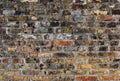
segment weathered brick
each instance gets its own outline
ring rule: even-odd
[[[29,57],[31,58],[27,58],[25,59],[26,63],[39,63],[39,58],[35,58]]]
[[[106,69],[96,70],[98,69],[89,71],[89,74],[95,75],[104,74],[102,75],[107,74],[109,73],[109,70]]]
[[[112,14],[115,15],[120,15],[120,10],[118,9],[114,10],[112,10]]]
[[[19,47],[18,50],[21,51],[27,51],[25,52],[32,50],[32,48],[28,46],[21,46],[23,47]]]
[[[55,76],[51,78],[54,78],[51,80],[60,81],[58,80],[69,81],[73,81],[74,80],[74,76],[61,76],[63,77],[59,76]]]
[[[101,80],[119,80],[119,77],[118,76],[114,76],[109,75],[105,76],[99,76],[98,79]]]
[[[9,16],[8,19],[10,21],[23,21],[27,20],[27,16],[23,16],[19,17],[15,16]]]
[[[11,63],[24,63],[25,62],[24,59],[10,59]]]
[[[103,10],[105,11],[99,10],[95,10],[91,12],[92,14],[99,15],[107,15],[108,13],[108,11]]]
[[[68,41],[62,40],[56,40],[52,42],[52,45],[55,46],[70,46],[74,44],[73,41],[66,40]]]
[[[17,48],[15,47],[8,47],[8,51],[14,51],[12,52],[16,51]]]
[[[17,80],[19,81],[20,80],[26,81],[30,80],[30,77],[26,76],[18,76],[14,75],[16,76],[11,76],[10,75],[9,80],[14,80],[12,81]]]
[[[39,53],[35,51],[31,52],[29,54],[30,57],[38,57],[39,55]]]
[[[77,75],[83,75],[87,74],[87,70],[76,70],[75,73]]]
[[[0,63],[0,69],[6,69],[8,65],[7,63]]]
[[[96,19],[102,21],[114,21],[115,20],[113,16],[97,16]]]
[[[76,80],[89,81],[89,80],[96,81],[97,79],[97,77],[95,76],[79,76],[75,78],[77,79]]]
[[[67,58],[73,58],[74,56],[74,54],[72,53],[67,53],[61,52],[59,53],[60,52],[53,54],[53,57],[58,58],[64,58],[62,57]]]
[[[120,70],[110,70],[110,73],[113,74],[120,74]]]
[[[111,61],[107,58],[105,59],[89,59],[89,63],[106,63]]]
[[[0,75],[0,80],[2,81],[7,80],[7,77],[2,75],[1,77]]]
[[[34,79],[35,81],[38,80],[42,80],[42,77],[40,76],[35,76],[31,77],[33,81]]]
[[[9,61],[9,59],[5,58],[7,59],[2,59],[3,64],[4,63],[8,63]]]
[[[14,71],[2,71],[1,70],[0,75],[20,75],[21,74],[20,71],[16,71],[12,70]]]
[[[38,70],[24,70],[21,72],[25,75],[40,75],[42,73]]]
[[[48,76],[42,76],[44,77],[38,76],[33,76],[31,77],[33,81],[39,81],[37,80],[47,81],[51,81],[52,79],[52,77]]]
[[[79,69],[92,69],[93,67],[93,69],[97,67],[95,64],[78,64],[75,66]]]
[[[52,56],[52,54],[50,53],[41,53],[40,52],[39,57],[43,58],[41,57],[45,58],[48,58]]]

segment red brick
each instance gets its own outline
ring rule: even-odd
[[[79,76],[75,78],[77,79],[76,80],[89,81],[89,80],[96,81],[97,79],[97,77],[95,76]]]
[[[8,63],[9,61],[9,59],[5,58],[7,59],[2,59],[3,64],[4,63]]]
[[[73,45],[73,42],[71,41],[60,40],[56,40],[52,42],[52,45],[55,46],[69,46]]]
[[[117,55],[117,53],[113,52],[107,52],[106,55],[112,57],[118,56]]]

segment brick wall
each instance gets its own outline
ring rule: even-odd
[[[120,22],[120,0],[0,0],[0,81],[120,81]]]

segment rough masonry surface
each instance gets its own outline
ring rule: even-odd
[[[0,0],[0,81],[120,81],[120,0]]]

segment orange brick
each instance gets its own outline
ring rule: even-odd
[[[78,64],[77,67],[79,69],[89,69],[96,68],[96,65],[92,64]]]
[[[117,76],[113,76],[107,75],[109,76],[99,76],[99,80],[118,80],[120,78]]]
[[[4,76],[0,76],[0,80],[2,81],[6,79],[5,78]]]
[[[97,16],[97,20],[110,21],[116,20],[112,17],[114,16]]]
[[[34,76],[33,75],[32,80],[36,80],[34,81],[38,80],[42,80],[42,77],[40,76]]]
[[[108,74],[110,72],[107,70],[92,70],[88,73],[91,74]]]
[[[71,41],[57,40],[55,41],[53,41],[52,44],[54,46],[69,46],[73,45],[73,42]]]

